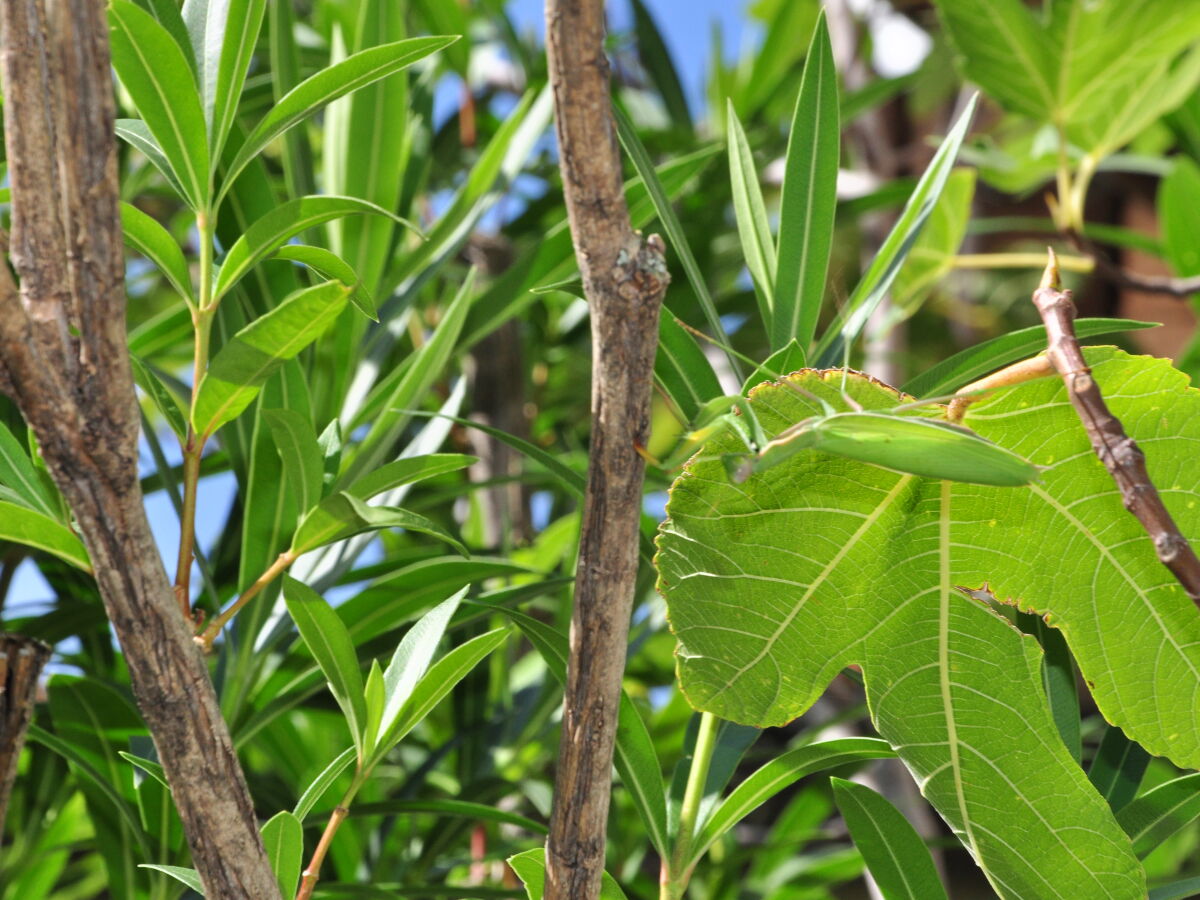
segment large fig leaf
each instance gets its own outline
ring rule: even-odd
[[[1185,767],[1200,767],[1200,614],[1164,567],[1095,456],[1058,379],[1042,379],[997,393],[971,407],[964,424],[1044,468],[1042,482],[1012,489],[929,480],[809,450],[736,486],[726,478],[719,454],[740,449],[733,436],[710,442],[676,480],[658,540],[660,583],[677,637],[680,683],[694,705],[732,720],[761,726],[783,723],[806,711],[842,666],[861,664],[874,723],[911,769],[925,794],[976,857],[1001,895],[1014,898],[1145,897],[1144,877],[1127,839],[1057,737],[1040,681],[1040,647],[994,611],[958,589],[988,587],[1000,599],[1044,616],[1065,635],[1103,715],[1150,751]],[[1185,535],[1200,534],[1200,395],[1171,364],[1102,347],[1087,354],[1111,407],[1147,453],[1149,470]],[[842,390],[869,410],[894,407],[906,398],[865,376],[806,370],[789,379],[840,409],[848,408]],[[752,392],[752,406],[769,435],[820,411],[813,399],[774,382]]]

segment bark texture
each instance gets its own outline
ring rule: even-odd
[[[1200,562],[1190,544],[1178,529],[1147,472],[1144,455],[1134,440],[1127,436],[1119,419],[1110,412],[1083,356],[1074,331],[1075,310],[1070,291],[1060,290],[1056,257],[1050,250],[1050,261],[1040,287],[1033,293],[1033,300],[1047,329],[1049,359],[1065,383],[1070,401],[1077,411],[1097,455],[1106,467],[1120,491],[1126,508],[1137,518],[1152,539],[1158,558],[1174,575],[1189,596],[1200,606]]]
[[[622,190],[621,161],[611,115],[608,62],[604,54],[604,6],[602,0],[547,0],[547,50],[566,207],[591,318],[593,353],[589,474],[582,524],[560,752],[547,853],[546,900],[590,900],[598,895],[603,865],[617,714],[637,568],[644,463],[635,449],[647,436],[659,308],[668,282],[662,243],[655,235],[645,241],[631,227]]]
[[[5,0],[0,6],[0,73],[3,77],[5,133],[12,193],[11,263],[20,280],[19,290],[7,266],[0,266],[0,384],[14,398],[37,437],[48,467],[71,507],[88,550],[106,609],[127,660],[135,698],[148,724],[170,784],[197,868],[209,898],[277,898],[281,895],[263,849],[249,795],[203,659],[176,604],[146,517],[137,476],[138,415],[126,348],[124,274],[107,25],[104,4],[92,0]]]
[[[0,633],[0,838],[3,834],[8,802],[17,771],[17,767],[36,699],[39,676],[51,653],[51,647],[41,641],[18,634]]]

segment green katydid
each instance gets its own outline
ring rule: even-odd
[[[843,391],[842,397],[852,409],[839,411],[823,398],[793,383],[793,376],[783,376],[762,366],[755,367],[817,404],[822,411],[787,428],[773,438],[767,438],[746,396],[720,397],[705,403],[682,447],[688,455],[710,439],[728,430],[738,435],[747,452],[725,454],[721,457],[731,481],[739,483],[808,449],[836,454],[854,460],[925,477],[996,486],[1020,486],[1037,480],[1040,470],[1022,457],[953,422],[942,419],[896,415],[905,410],[940,401],[935,399],[901,405],[891,410],[865,410]],[[826,374],[811,370],[802,370],[811,374]]]

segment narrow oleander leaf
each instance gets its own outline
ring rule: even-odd
[[[929,220],[909,252],[906,263],[897,274],[894,285],[890,315],[886,321],[890,324],[915,314],[936,287],[953,269],[956,255],[967,231],[975,191],[976,173],[974,169],[957,168],[951,172],[941,196],[931,213]]]
[[[474,298],[474,268],[463,281],[454,297],[446,308],[432,335],[414,356],[411,362],[394,382],[380,381],[375,393],[379,400],[368,399],[364,407],[379,410],[371,418],[367,433],[344,465],[338,484],[343,486],[352,483],[379,465],[393,446],[396,440],[411,419],[410,410],[419,405],[419,399],[436,379],[441,377],[444,369],[454,355],[465,320]],[[355,421],[355,425],[366,423]]]
[[[650,156],[627,115],[618,107],[614,106],[613,111],[621,144],[641,177],[671,246],[678,256],[690,284],[695,292],[709,326],[721,345],[728,346],[729,340],[704,277],[687,241],[682,225],[658,176]],[[736,358],[730,356],[730,364],[735,372],[741,372]]]
[[[113,65],[183,191],[183,198],[195,211],[208,209],[210,188],[208,144],[204,118],[193,70],[176,40],[154,17],[128,0],[110,0],[109,11]]]
[[[116,134],[148,159],[153,166],[161,173],[178,196],[186,199],[188,195],[159,144],[144,122],[139,119],[117,119],[114,126]]]
[[[634,17],[634,31],[637,44],[638,58],[660,96],[673,126],[690,134],[694,131],[692,120],[679,75],[661,31],[643,0],[632,0],[632,9]]]
[[[1118,813],[1135,798],[1150,760],[1150,754],[1115,725],[1109,725],[1105,730],[1088,771],[1088,778],[1113,811]]]
[[[301,872],[304,847],[302,822],[292,812],[280,811],[262,826],[261,833],[267,855],[280,887],[281,894],[285,898],[294,896]]]
[[[301,263],[323,278],[337,280],[354,288],[349,298],[350,303],[372,321],[378,322],[379,318],[372,296],[353,267],[338,255],[325,248],[300,244],[285,244],[276,251],[273,258]]]
[[[381,731],[379,744],[376,753],[377,758],[388,752],[428,715],[443,698],[485,658],[501,645],[508,638],[509,628],[501,627],[477,636],[456,647],[434,663],[414,687],[408,699],[390,726]]]
[[[978,99],[975,94],[945,138],[911,194],[899,218],[852,294],[843,312],[818,343],[815,356],[819,368],[841,363],[843,347],[857,339],[871,316],[883,300],[940,196],[951,171],[975,111]]]
[[[186,59],[195,72],[195,61],[187,26],[183,18],[179,4],[174,0],[144,0],[138,3],[156,19],[175,40],[183,52]]]
[[[337,613],[322,597],[306,585],[288,576],[284,576],[283,594],[287,608],[302,638],[324,675],[335,698],[345,716],[361,760],[366,716],[364,685],[353,642],[346,627]]]
[[[251,132],[226,171],[221,197],[246,165],[272,140],[335,99],[405,68],[458,40],[458,36],[434,36],[409,39],[366,49],[318,72],[296,86],[278,101]]]
[[[146,836],[139,824],[137,813],[125,795],[114,785],[109,773],[100,771],[91,761],[97,758],[93,748],[82,746],[55,733],[50,732],[35,724],[29,724],[27,734],[28,741],[41,745],[54,752],[70,763],[79,780],[93,786],[111,803],[123,826],[127,827],[139,849],[149,855],[150,849]],[[105,733],[97,733],[95,743],[109,746]]]
[[[1130,802],[1119,811],[1117,818],[1119,823],[1131,839],[1138,857],[1144,859],[1165,841],[1200,817],[1200,773],[1191,773],[1161,784]]]
[[[655,360],[655,377],[684,421],[692,423],[706,403],[723,394],[719,380],[711,364],[693,336],[668,312],[660,316],[658,350]]]
[[[1200,274],[1200,249],[1196,245],[1194,237],[1200,224],[1200,166],[1186,156],[1173,157],[1174,165],[1170,173],[1162,180],[1158,193],[1157,204],[1160,218],[1165,255],[1178,276],[1187,277]]]
[[[187,263],[177,242],[158,221],[130,204],[121,202],[121,220],[124,237],[127,245],[154,263],[172,286],[187,303],[193,304],[194,300]]]
[[[507,862],[520,879],[526,890],[529,900],[542,900],[544,892],[546,864],[545,859],[545,849],[539,847],[508,857]],[[627,900],[626,896],[614,878],[606,870],[602,875],[600,890],[598,896],[599,900]]]
[[[147,395],[181,442],[186,440],[187,430],[187,416],[179,400],[151,368],[135,355],[131,354],[130,361],[134,381]]]
[[[743,383],[742,393],[746,394],[754,386],[763,381],[775,380],[805,367],[806,363],[806,354],[796,340],[793,341],[776,351],[760,364]]]
[[[292,552],[302,554],[318,547],[362,533],[387,528],[396,528],[423,533],[443,540],[464,555],[469,553],[460,541],[428,518],[400,507],[371,506],[346,491],[338,491],[325,498],[300,521],[292,542]]]
[[[85,572],[91,572],[90,558],[82,542],[68,527],[49,515],[0,499],[0,540],[9,541],[49,553]]]
[[[693,846],[691,861],[699,860],[717,840],[763,803],[801,778],[814,773],[869,760],[894,757],[895,753],[885,741],[874,738],[846,738],[807,745],[787,752],[763,765],[744,780],[720,803],[700,829]]]
[[[51,519],[59,519],[58,504],[38,472],[37,468],[21,443],[4,425],[0,423],[0,484],[10,489],[19,497],[23,504]]]
[[[325,112],[322,145],[324,192],[359,197],[395,211],[398,207],[415,143],[424,125],[410,95],[408,72],[399,72],[333,102]],[[329,226],[330,247],[352,266],[372,293],[378,293],[382,276],[394,255],[395,225],[389,220],[372,217],[338,220]],[[408,37],[407,9],[393,0],[365,0],[358,4],[357,20],[349,33],[354,53],[374,45],[396,42]],[[336,63],[346,55],[331,52],[330,63]],[[446,34],[452,33],[434,25],[429,30]],[[464,42],[450,46],[468,48]]]
[[[305,512],[320,501],[322,492],[323,461],[320,447],[310,419],[300,412],[290,409],[265,409],[262,413],[283,464],[286,480],[297,488],[298,511]]]
[[[426,480],[447,473],[464,469],[478,461],[477,457],[464,454],[439,453],[406,457],[393,461],[358,479],[346,488],[347,492],[364,501],[400,486]]]
[[[356,198],[325,195],[296,198],[279,206],[250,225],[229,250],[220,268],[213,293],[213,302],[217,302],[249,271],[260,261],[280,249],[289,239],[314,226],[343,216],[371,213],[389,217],[409,227],[415,227],[405,220],[370,202]]]
[[[293,813],[301,823],[337,778],[351,766],[356,760],[356,748],[352,746],[348,748],[336,757],[313,781],[305,790],[298,800]]]
[[[761,318],[765,328],[770,331],[774,304],[776,271],[777,266],[774,241],[770,228],[757,172],[750,147],[731,100],[727,104],[727,136],[732,195],[737,228],[747,267],[753,280]]]
[[[1047,341],[1045,327],[1040,325],[1014,331],[983,342],[958,353],[911,379],[903,387],[904,392],[917,397],[933,397],[952,392],[998,368],[1035,355],[1045,349]],[[1075,321],[1076,336],[1085,338],[1136,330],[1159,327],[1159,323],[1109,318],[1086,318]]]
[[[835,777],[831,779],[835,799],[855,845],[861,854],[883,897],[890,900],[944,900],[946,893],[926,844],[907,820],[888,800],[868,787]]]
[[[213,358],[201,382],[192,413],[192,422],[197,434],[209,435],[241,413],[257,395],[266,379],[287,360],[294,357],[323,333],[336,319],[345,305],[350,289],[339,282],[331,281],[293,293],[277,307],[240,330]]]
[[[794,339],[806,350],[814,338],[822,303],[832,243],[840,146],[839,104],[837,78],[827,25],[822,12],[815,27],[806,60],[789,139],[782,190],[776,272],[771,322],[771,348],[776,351]]]
[[[382,670],[377,659],[373,659],[365,685],[366,722],[364,732],[366,736],[365,751],[368,757],[374,752],[377,743],[385,702],[385,689]]]
[[[468,588],[464,587],[452,596],[436,606],[418,620],[410,629],[397,647],[383,676],[385,704],[378,734],[382,735],[387,733],[395,722],[402,708],[408,701],[417,683],[426,673],[450,619],[467,593]]]
[[[118,755],[135,766],[143,772],[156,780],[165,787],[170,788],[164,770],[160,763],[136,755],[125,751],[118,751]]]
[[[1200,877],[1192,877],[1157,887],[1151,890],[1147,896],[1147,900],[1193,900],[1200,892]]]
[[[266,0],[186,0],[183,9],[183,19],[186,25],[195,58],[205,120],[209,141],[209,154],[214,167],[220,159],[225,141],[232,128],[246,75],[266,11]]]
[[[201,896],[205,896],[203,885],[199,875],[195,869],[169,865],[157,864],[139,864],[139,868],[154,870],[167,875],[183,884]]]
[[[270,3],[269,8],[268,34],[270,71],[273,100],[278,101],[301,81],[299,54],[296,38],[295,11],[290,3]],[[315,193],[316,178],[314,173],[313,148],[305,135],[299,130],[288,130],[282,137],[281,155],[288,196],[302,196]]]

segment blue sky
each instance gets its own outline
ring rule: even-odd
[[[746,4],[735,0],[644,0],[667,44],[694,112],[703,93],[704,71],[710,48],[712,26],[715,21],[722,30],[726,55],[733,57],[744,39],[757,37],[753,24],[747,21]],[[539,35],[544,33],[544,0],[512,0],[508,6],[517,28],[534,27]],[[614,29],[628,28],[632,20],[631,7],[627,0],[609,0],[609,22]]]

